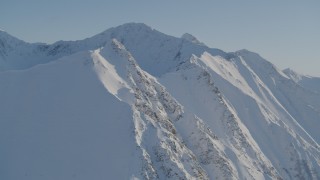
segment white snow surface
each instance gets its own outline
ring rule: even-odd
[[[93,37],[78,41],[60,41],[50,45],[38,43],[33,44],[22,41],[4,32],[0,32],[0,179],[27,179],[38,180],[47,179],[320,179],[320,134],[318,130],[320,126],[320,109],[319,78],[301,75],[291,70],[282,71],[255,53],[245,50],[229,53],[205,46],[190,34],[177,38],[163,34],[141,23],[129,23],[105,31]]]
[[[102,179],[106,177],[118,177],[123,180],[131,176],[131,171],[139,158],[135,156],[136,150],[134,139],[133,123],[132,119],[133,113],[129,105],[120,101],[106,90],[97,76],[92,66],[89,52],[81,52],[45,65],[40,65],[30,69],[21,71],[9,71],[0,74],[1,110],[0,116],[1,122],[0,130],[1,154],[0,175],[2,179]]]

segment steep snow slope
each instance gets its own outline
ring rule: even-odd
[[[240,58],[243,60],[259,79],[263,82],[264,86],[270,90],[269,94],[272,94],[276,99],[284,108],[293,119],[299,123],[316,141],[319,145],[320,139],[318,128],[316,128],[320,126],[320,97],[319,93],[309,90],[300,86],[290,79],[273,65],[259,56],[255,53],[250,52],[246,51],[242,51],[238,52],[239,58],[237,61],[238,63]]]
[[[210,169],[216,169],[224,158],[230,161],[224,165],[227,170],[228,174],[238,174],[237,178],[246,179],[278,178],[279,176],[270,162],[263,154],[245,126],[241,122],[234,111],[215,85],[209,72],[198,64],[196,57],[192,57],[190,63],[182,65],[177,72],[167,74],[160,80],[185,108],[190,111],[203,120],[203,122],[214,135],[215,141],[202,142],[201,146],[198,141],[194,141],[196,148],[204,148],[201,153],[205,157],[203,164]],[[205,145],[208,143],[213,143],[219,142],[219,146],[215,147]],[[206,154],[208,151],[213,153]],[[249,168],[241,168],[243,167],[251,167]],[[219,154],[224,156],[219,157]]]
[[[122,102],[106,91],[94,72],[90,62],[90,52],[82,52],[45,65],[40,65],[24,71],[11,71],[0,73],[0,97],[1,101],[0,126],[0,160],[0,179],[88,179],[121,178],[126,179],[132,175],[137,164],[136,147],[134,143],[133,130],[132,111],[128,105]]]
[[[118,40],[114,39],[109,43],[100,51],[95,52],[103,64],[105,58],[109,63],[114,64],[115,69],[119,74],[127,83],[130,87],[134,97],[133,101],[124,100],[133,107],[132,108],[135,113],[134,117],[136,141],[146,159],[146,169],[143,169],[146,178],[175,179],[179,178],[186,179],[194,178],[203,179],[207,179],[206,174],[194,157],[193,153],[187,148],[177,136],[177,131],[174,126],[173,122],[181,119],[182,108],[165,90],[152,76],[145,72],[137,65],[135,60],[132,56]]]
[[[176,38],[161,33],[143,24],[131,23],[110,29],[93,37],[78,41],[60,41],[51,45],[26,43],[11,36],[4,32],[0,32],[0,97],[1,101],[0,110],[0,153],[0,179],[172,179],[320,179],[320,135],[318,130],[320,115],[320,98],[319,93],[302,85],[256,54],[245,50],[229,53],[207,47],[190,34]]]
[[[2,169],[1,177],[7,179],[62,179],[75,178],[86,179],[90,178],[99,179],[111,178],[116,179],[138,178],[143,179],[178,179],[209,179],[208,175],[200,165],[192,151],[186,146],[178,135],[173,122],[177,121],[182,118],[182,108],[152,76],[142,70],[120,42],[114,39],[104,47],[91,52],[80,52],[45,65],[39,65],[31,69],[20,71],[7,71],[1,73],[1,98],[4,102],[1,107],[1,143],[5,148],[1,149]]]
[[[266,86],[250,71],[251,75],[256,77],[252,80],[245,71],[249,71],[248,67],[242,67],[238,64],[236,59],[228,61],[220,57],[214,57],[205,52],[200,58],[194,56],[174,73],[170,73],[162,77],[161,81],[180,103],[201,118],[208,124],[210,129],[222,142],[227,147],[231,149],[236,156],[231,156],[228,158],[243,157],[237,160],[233,158],[232,162],[239,162],[243,163],[238,167],[251,167],[249,171],[243,170],[239,172],[241,179],[248,178],[244,175],[250,175],[256,179],[254,173],[264,172],[265,177],[270,176],[276,177],[277,173],[284,178],[305,178],[310,179],[318,177],[317,173],[312,173],[319,171],[319,146],[276,100]],[[228,126],[223,127],[224,122],[229,125],[232,124],[232,128],[228,131]],[[240,142],[241,149],[237,149],[236,142]],[[233,117],[228,123],[227,115]],[[305,162],[305,159],[315,159],[310,161]],[[254,156],[247,152],[253,152]],[[278,172],[272,172],[275,168]],[[243,151],[244,146],[247,150]],[[317,137],[320,136],[315,132]],[[315,125],[320,122],[315,122]]]
[[[308,179],[317,178],[318,175],[312,173],[319,171],[319,146],[287,112],[273,95],[269,89],[244,61],[240,61],[241,57],[233,59],[229,61],[219,57],[214,57],[205,52],[200,58],[196,57],[191,58],[190,63],[195,65],[204,69],[212,80],[211,81],[219,93],[221,93],[229,106],[231,112],[240,119],[249,132],[245,133],[245,138],[250,133],[264,155],[269,158],[274,167],[283,178],[306,178]],[[219,117],[216,111],[216,104],[211,104],[215,101],[208,99],[213,95],[206,95],[209,93],[204,93],[199,86],[199,78],[192,80],[182,72],[181,79],[185,80],[178,83],[171,81],[171,76],[165,77],[162,81],[178,100],[184,101],[183,105],[188,106],[195,106],[190,108],[196,110],[195,113],[200,116],[209,112],[213,113],[206,118]],[[184,81],[188,81],[187,86],[180,87]],[[185,91],[194,92],[191,94],[187,92],[188,96],[182,96]],[[319,133],[315,132],[315,137],[319,137]],[[217,131],[219,131],[219,126],[215,125]],[[314,159],[305,163],[306,159]],[[261,64],[261,62],[256,61],[256,65]],[[314,122],[316,126],[320,122]],[[246,130],[242,126],[241,131]],[[267,67],[262,64],[263,69]],[[298,151],[299,156],[295,155]],[[190,88],[196,88],[191,91]],[[261,74],[264,70],[259,71]],[[210,129],[215,132],[214,128]],[[193,70],[191,74],[195,74]],[[212,121],[218,122],[216,119]],[[304,165],[309,163],[309,166]]]

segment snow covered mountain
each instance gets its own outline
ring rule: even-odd
[[[179,38],[166,35],[140,23],[130,23],[113,28],[87,39],[76,41],[60,41],[53,44],[27,43],[16,38],[3,31],[0,31],[0,168],[0,179],[169,179],[320,179],[320,109],[319,78],[299,75],[288,70],[282,71],[255,53],[245,50],[229,53],[206,46],[190,34],[186,34]]]
[[[289,68],[286,69],[282,71],[290,78],[298,84],[305,88],[310,90],[319,92],[320,94],[320,77],[314,77],[306,75],[304,75],[300,74]]]

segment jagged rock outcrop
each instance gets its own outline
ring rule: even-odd
[[[0,150],[0,178],[5,179],[142,179],[320,179],[320,135],[317,129],[320,117],[320,96],[316,89],[302,83],[302,79],[307,77],[288,71],[283,72],[257,54],[246,50],[229,53],[207,47],[191,35],[184,35],[181,39],[163,34],[143,24],[129,23],[103,32],[93,37],[77,41],[60,41],[53,44],[26,43],[2,31],[0,33],[0,142],[3,146]]]

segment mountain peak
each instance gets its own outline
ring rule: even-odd
[[[242,50],[239,50],[233,53],[237,56],[242,56],[247,58],[248,59],[255,61],[260,61],[261,63],[261,61],[266,63],[270,63],[268,61],[264,59],[261,55],[255,52],[253,52],[249,50],[245,49],[240,49]]]
[[[282,71],[285,73],[297,73],[295,71],[290,68],[287,68]]]
[[[296,82],[300,81],[301,80],[303,75],[300,74],[293,70],[289,68],[287,68],[282,71],[282,72],[288,76],[288,77]]]
[[[203,43],[199,41],[196,37],[191,34],[187,33],[186,33],[182,35],[181,38],[196,44],[205,45]]]
[[[252,52],[246,49],[241,49],[235,52],[237,55],[241,55],[254,53],[255,52]],[[255,54],[256,54],[257,53],[255,53]]]
[[[297,76],[295,77],[303,76],[303,74],[301,74],[290,68],[285,68],[287,69],[282,70],[282,72],[289,76]]]
[[[319,179],[320,171],[320,123],[320,80],[302,77],[298,84],[291,80],[274,66],[256,53],[245,50],[240,50],[234,53],[228,53],[202,45],[193,35],[185,34],[180,38],[164,34],[142,23],[127,23],[86,39],[75,41],[60,41],[50,45],[39,45],[32,43],[20,43],[7,33],[0,31],[0,129],[1,133],[0,142],[4,149],[0,155],[0,159],[10,159],[9,166],[5,166],[6,174],[0,173],[0,179],[70,179],[70,177],[122,179],[213,179],[218,177],[222,179]]]
[[[115,32],[131,32],[148,31],[152,31],[153,29],[145,24],[143,23],[138,23],[130,22],[132,23],[127,23],[111,28],[108,29],[101,33],[100,34],[100,35],[103,34],[110,32],[110,31]]]
[[[19,39],[6,32],[7,31],[0,30],[0,40],[2,51],[5,51],[5,49],[11,49],[21,45],[28,44],[22,40]]]
[[[137,27],[142,28],[147,28],[151,29],[150,26],[147,25],[143,23],[129,22],[130,23],[126,23],[118,26],[115,28],[119,27],[134,28],[139,28]]]

